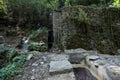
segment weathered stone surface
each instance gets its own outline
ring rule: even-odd
[[[92,53],[91,55],[91,51],[85,51],[87,52],[77,53],[72,53],[68,56],[70,56],[69,59],[70,63],[72,60],[73,65],[72,63],[73,68],[79,68],[79,67],[88,69],[92,74],[92,75],[98,79],[99,80],[118,80],[120,79],[119,75],[120,77],[120,63],[119,65],[120,61],[120,57],[118,56],[113,56],[100,54]],[[118,66],[113,66],[116,65]],[[83,55],[84,54],[86,55]]]
[[[51,61],[57,61],[68,60],[69,58],[69,56],[65,54],[51,54],[47,56],[49,57]]]
[[[81,6],[79,6],[75,7],[71,6],[69,7],[65,7],[59,10],[54,10],[53,13],[53,23],[54,39],[55,45],[58,45],[55,47],[59,47],[61,49],[74,49],[78,48],[91,49],[96,49],[101,52],[106,54],[114,54],[116,53],[116,49],[118,49],[120,45],[120,39],[117,37],[120,37],[119,25],[120,23],[120,18],[118,17],[120,13],[120,10],[112,7],[99,9],[91,7]],[[85,14],[81,16],[85,16],[86,13],[87,15],[85,18],[89,19],[87,20],[82,21],[78,20],[83,18],[79,17],[80,14],[81,14],[81,10],[80,13],[79,11],[80,8]],[[71,15],[76,15],[74,16],[79,18],[70,17],[72,16]],[[111,29],[112,29],[114,33],[111,33],[113,32],[108,30]],[[77,11],[79,14],[76,14]],[[111,35],[115,35],[116,36],[113,36]],[[110,40],[110,35],[111,37],[111,39]],[[68,15],[65,14],[68,13]],[[116,35],[117,33],[119,35]],[[109,13],[110,15],[107,14]],[[111,25],[113,26],[108,26]],[[116,44],[117,41],[117,46]],[[114,38],[115,37],[117,38]]]
[[[120,80],[120,66],[110,65],[112,66],[107,67],[107,73],[109,76],[111,80]]]
[[[91,56],[87,56],[87,59],[90,61],[94,61],[100,59],[100,56],[94,55],[89,55]]]
[[[59,74],[58,74],[48,78],[47,80],[76,80],[75,77],[74,72],[69,72],[71,73]]]
[[[76,49],[72,50],[74,49],[69,50],[66,50],[66,52],[69,56],[69,61],[74,64],[80,64],[82,60],[84,60],[86,56],[91,55],[97,55],[99,53],[96,51],[91,51],[93,50],[89,51],[85,50],[80,48]]]
[[[69,61],[65,60],[61,61],[51,61],[50,64],[50,71],[49,69],[50,74],[52,74],[65,73],[71,71],[72,71],[72,66]]]
[[[75,49],[65,50],[65,53],[80,53],[87,52],[87,51],[81,48],[77,48],[79,49]]]

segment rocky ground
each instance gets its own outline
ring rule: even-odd
[[[23,68],[23,69],[20,74],[14,76],[14,80],[120,80],[120,56],[116,56],[101,54],[96,51],[89,51],[82,49],[73,49],[69,50],[65,50],[64,52],[60,53],[59,51],[53,52],[40,52],[34,51],[28,52],[27,59],[26,57],[26,62]],[[9,43],[9,41],[12,43],[8,45],[15,44],[11,42],[15,42],[16,39],[11,38],[11,40],[8,40]],[[3,37],[1,36],[0,35],[0,39],[2,39],[0,43],[4,43],[4,41]],[[6,38],[5,40],[7,43],[7,39]]]
[[[60,54],[52,53],[48,52],[44,52],[44,53],[34,51],[30,52],[29,53],[27,58],[25,59],[27,60],[24,67],[22,72],[14,77],[14,80],[119,80],[120,78],[120,58],[119,56],[114,56],[98,54],[98,52],[94,51],[87,51],[83,49],[78,49],[74,50],[65,50],[65,52]]]

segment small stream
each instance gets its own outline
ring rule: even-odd
[[[73,68],[76,78],[76,80],[97,80],[90,72],[90,71],[84,68],[75,68],[74,70]]]

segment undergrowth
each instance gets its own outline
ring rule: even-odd
[[[47,47],[46,46],[42,46],[36,45],[31,44],[30,46],[29,44],[29,50],[32,51],[38,51],[43,52],[47,51]]]
[[[31,35],[29,35],[29,39],[33,41],[37,38],[35,37],[37,37],[41,34],[43,33],[47,33],[47,29],[45,28],[40,28],[36,31],[33,31]]]
[[[3,56],[6,56],[6,59],[8,59],[8,61],[7,65],[0,69],[0,80],[13,80],[13,76],[21,72],[22,70],[22,68],[24,64],[26,57],[26,53],[25,52],[21,52],[19,53],[13,48],[3,48],[0,52],[1,54],[5,54],[3,53],[7,52],[7,54]]]

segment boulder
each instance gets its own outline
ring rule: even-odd
[[[72,66],[70,62],[66,60],[62,60],[64,61],[51,61],[50,64],[50,70],[49,71],[51,75],[56,74],[64,73],[72,71]]]

